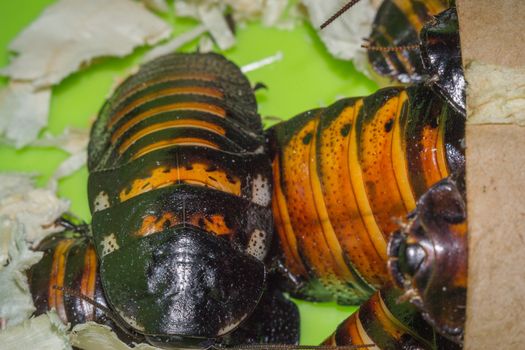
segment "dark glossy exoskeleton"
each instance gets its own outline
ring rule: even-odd
[[[411,47],[418,43],[419,50],[410,49],[400,50],[368,50],[369,61],[374,69],[380,74],[405,83],[412,83],[423,82],[429,85],[449,103],[461,113],[465,114],[465,82],[462,65],[457,13],[453,2],[438,0],[421,1],[417,0],[384,0],[375,18],[370,39],[371,45],[380,48],[396,48]]]
[[[383,0],[374,19],[371,33],[368,40],[370,45],[381,48],[407,48],[400,50],[368,50],[369,61],[373,69],[379,74],[404,83],[410,83],[423,82],[429,78],[424,67],[419,50],[409,49],[420,42],[420,34],[424,27],[433,21],[433,17],[450,7],[449,0]],[[425,46],[425,41],[421,39],[421,45]]]
[[[457,342],[462,343],[466,306],[467,270],[467,232],[466,209],[464,198],[454,180],[448,178],[436,184],[419,199],[416,210],[411,214],[408,224],[401,230],[395,233],[389,243],[388,251],[389,259],[388,263],[389,269],[398,287],[404,290],[404,297],[421,310],[424,318],[436,328],[440,333]]]
[[[389,283],[387,244],[392,233],[398,229],[400,221],[416,208],[416,201],[437,182],[464,167],[464,159],[462,142],[464,135],[464,117],[425,85],[416,85],[406,88],[385,88],[367,97],[343,99],[326,108],[309,111],[271,128],[268,133],[273,160],[274,189],[273,214],[282,254],[281,267],[287,274],[290,291],[303,297],[314,299],[334,298],[343,303],[355,303],[367,299],[373,292]]]
[[[262,300],[285,304],[286,315],[291,321],[287,334],[276,341],[297,337],[297,311],[286,300],[264,295],[268,277],[264,261],[272,239],[271,198],[271,167],[265,148],[260,117],[257,113],[255,98],[247,80],[233,63],[216,54],[174,54],[159,58],[145,65],[118,88],[102,109],[92,131],[89,149],[89,166],[88,194],[93,217],[92,222],[93,240],[99,263],[100,279],[108,306],[133,331],[144,336],[150,343],[205,347],[235,330],[249,318]]]

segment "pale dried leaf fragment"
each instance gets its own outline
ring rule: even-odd
[[[133,48],[146,44],[154,44],[170,35],[171,29],[169,25],[146,9],[142,4],[129,0],[89,0],[62,0],[50,6],[10,44],[9,49],[20,54],[7,66],[0,73],[17,80],[27,80],[37,87],[49,86],[57,83],[96,57],[107,56],[124,56],[132,52]]]
[[[76,325],[72,330],[70,334],[70,340],[72,345],[81,349],[88,350],[128,350],[132,349],[143,350],[160,350],[159,348],[146,344],[138,344],[132,348],[127,345],[120,340],[110,327],[92,322],[86,322],[88,323]]]
[[[89,140],[89,129],[71,128],[67,128],[60,134],[55,136],[48,133],[44,134],[41,138],[31,143],[31,146],[42,147],[56,147],[61,149],[70,154],[76,154],[86,150]]]
[[[173,52],[185,44],[197,38],[206,32],[207,30],[206,26],[202,25],[198,25],[198,26],[189,31],[183,33],[170,40],[164,44],[158,46],[154,48],[150,51],[144,56],[143,61],[149,61],[163,55],[168,54]]]
[[[202,5],[198,7],[198,13],[199,17],[210,33],[221,50],[225,50],[232,47],[236,41],[233,33],[229,27],[227,22],[220,7],[209,5]]]
[[[259,69],[263,67],[274,63],[282,60],[284,56],[282,52],[278,51],[277,53],[273,55],[254,62],[252,62],[241,67],[241,72],[245,73]]]
[[[474,61],[468,65],[465,72],[467,81],[468,124],[514,124],[525,126],[525,68],[511,68]]]
[[[363,72],[368,74],[368,64],[366,52],[361,46],[364,38],[368,37],[371,31],[372,25],[377,9],[376,5],[370,0],[362,0],[334,21],[324,29],[320,30],[320,26],[348,2],[347,0],[301,0],[308,10],[309,17],[312,24],[317,30],[321,39],[331,54],[336,58],[348,60],[353,60],[356,68]]]
[[[47,188],[34,188],[33,175],[29,174],[11,173],[0,173],[0,215],[13,221],[23,223],[25,230],[25,239],[36,244],[47,235],[51,233],[57,232],[62,229],[53,224],[56,220],[69,209],[69,201],[57,197],[54,190]]]
[[[290,6],[292,2],[288,0],[179,0],[174,3],[176,15],[183,17],[191,17],[202,20],[199,12],[199,8],[204,7],[212,7],[218,9],[223,13],[227,7],[231,8],[231,13],[236,23],[242,23],[249,21],[261,19],[263,24],[267,26],[273,26],[290,28],[293,22],[288,21],[285,17],[286,10],[290,7],[292,9],[297,9],[296,3]]]
[[[30,143],[36,139],[41,129],[47,124],[51,94],[51,89],[46,88],[36,91],[31,84],[22,82],[12,82],[0,91],[0,136],[8,143],[18,148],[22,147]]]
[[[61,322],[55,312],[50,312],[28,320],[16,326],[6,328],[4,331],[0,332],[0,350],[25,349],[52,350],[71,350],[71,346],[68,339],[67,332],[68,327]]]
[[[0,216],[0,238],[2,241],[2,249],[7,245],[7,255],[4,251],[0,252],[0,318],[4,320],[8,326],[16,326],[31,316],[35,309],[29,287],[25,271],[30,267],[39,261],[42,257],[43,253],[30,250],[25,240],[25,232],[24,225],[16,220],[12,220],[4,216]],[[0,339],[0,344],[4,343]]]
[[[169,11],[170,10],[166,0],[142,0],[143,3],[150,9],[161,13],[165,13]]]
[[[61,135],[54,136],[46,133],[41,139],[35,141],[30,145],[37,147],[54,147],[59,148],[70,154],[70,156],[60,164],[49,181],[48,187],[53,191],[57,191],[57,181],[64,177],[69,176],[84,166],[87,161],[87,148],[89,140],[89,130],[85,129],[70,128],[66,128]]]

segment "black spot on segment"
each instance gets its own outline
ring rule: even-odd
[[[303,144],[308,145],[310,142],[313,136],[314,135],[310,132],[311,133],[306,134],[303,139],[303,141],[302,139]]]
[[[234,178],[229,174],[227,174],[226,177],[229,182],[233,184],[237,183],[236,182]]]
[[[392,119],[391,117],[385,124],[384,129],[386,133],[387,131],[387,133],[391,131],[393,127],[394,121],[393,117]]]
[[[340,131],[342,136],[345,137],[348,135],[351,129],[351,125],[352,124],[348,123],[346,124],[342,127]]]

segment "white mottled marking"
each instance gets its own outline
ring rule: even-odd
[[[116,237],[114,233],[111,234],[105,237],[101,243],[102,247],[102,257],[103,257],[119,249],[119,245],[118,245]]]
[[[248,313],[244,315],[239,319],[234,321],[229,324],[226,325],[220,329],[219,330],[217,334],[217,336],[222,336],[231,331],[235,329],[238,325],[242,323],[242,322],[248,315]]]
[[[117,309],[117,311],[119,315],[128,325],[137,330],[143,332],[145,331],[145,328],[137,322],[134,318],[123,313],[121,310]]]
[[[271,199],[271,193],[269,184],[268,179],[264,177],[259,173],[252,182],[252,202],[262,206],[269,206]]]
[[[258,229],[255,229],[252,233],[246,249],[247,253],[251,255],[260,260],[264,259],[267,253],[267,247],[266,242],[267,236],[266,232]]]
[[[94,206],[94,212],[100,211],[110,207],[109,197],[107,193],[104,191],[99,192],[99,193],[95,199]]]

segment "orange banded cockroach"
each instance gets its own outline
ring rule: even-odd
[[[400,225],[395,219],[402,219],[415,209],[417,200],[436,182],[462,169],[464,161],[462,141],[464,132],[464,116],[457,112],[424,85],[415,85],[407,88],[385,88],[367,97],[343,99],[326,108],[309,111],[270,129],[269,134],[273,162],[274,190],[273,210],[276,229],[279,236],[283,254],[282,264],[291,277],[289,281],[297,293],[317,299],[329,294],[344,303],[354,303],[366,299],[376,288],[380,288],[390,280],[386,267],[388,238]]]

